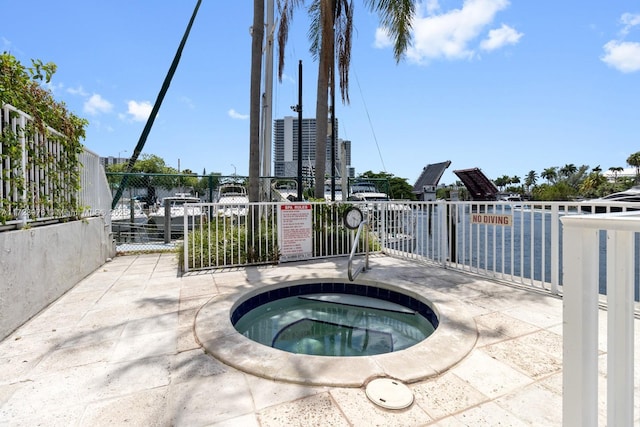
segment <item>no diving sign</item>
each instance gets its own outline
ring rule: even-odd
[[[501,226],[513,226],[513,216],[505,214],[472,214],[471,219],[472,224],[479,224]]]

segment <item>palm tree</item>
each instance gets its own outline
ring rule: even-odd
[[[312,55],[319,60],[316,106],[316,127],[315,198],[324,198],[323,184],[326,167],[326,152],[328,101],[329,88],[333,89],[331,98],[335,99],[335,66],[337,61],[339,80],[342,102],[349,104],[348,82],[351,52],[351,41],[353,21],[353,0],[313,0],[309,9],[311,20],[310,37]],[[390,1],[386,0],[363,0],[369,9],[378,13],[382,25],[386,30],[388,35],[394,42],[394,57],[398,63],[411,42],[411,21],[413,17],[417,0]],[[278,75],[281,81],[284,65],[284,49],[287,40],[289,25],[295,8],[303,4],[305,0],[279,0],[278,5],[281,15],[278,33],[279,61]]]
[[[504,175],[494,180],[494,184],[501,190],[499,191],[503,191],[505,186],[509,184],[511,178],[506,175]]]
[[[609,170],[610,171],[613,173],[614,177],[614,184],[618,184],[617,183],[618,174],[624,170],[624,168],[619,166],[615,166],[617,167],[610,167]]]
[[[636,169],[636,177],[635,179],[636,183],[640,182],[640,152],[638,152],[631,154],[626,160],[628,164]]]
[[[557,177],[557,167],[551,167],[544,169],[541,175],[542,178],[547,180],[548,183],[550,183],[556,179]]]
[[[249,129],[250,147],[249,170],[249,183],[248,194],[250,202],[259,202],[260,146],[260,99],[262,68],[262,50],[264,34],[265,5],[264,0],[254,0],[253,25],[251,29],[252,45],[251,55],[250,88],[250,122]]]
[[[526,187],[528,194],[530,191],[530,187],[534,186],[537,182],[538,175],[537,174],[534,170],[530,170],[527,175],[524,183]]]
[[[565,177],[565,178],[569,178],[571,175],[577,171],[577,167],[573,164],[567,164],[559,170],[560,174],[561,175]]]

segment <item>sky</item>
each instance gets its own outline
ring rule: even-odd
[[[539,175],[545,168],[570,164],[603,168],[626,166],[628,155],[640,151],[640,4],[636,1],[427,0],[418,3],[413,24],[412,44],[400,62],[394,61],[393,50],[377,16],[361,1],[355,0],[348,105],[337,100],[338,137],[352,142],[352,164],[357,174],[370,170],[405,178],[412,186],[425,166],[449,160],[453,162],[439,182],[450,184],[458,179],[452,171],[479,167],[491,180],[504,175],[524,177],[532,169]],[[137,0],[82,1],[31,0],[16,10],[14,0],[0,0],[0,11],[14,10],[10,16],[3,13],[0,35],[0,47],[29,67],[32,58],[58,65],[49,87],[57,101],[63,101],[74,114],[89,121],[84,146],[101,156],[129,157],[135,148],[177,50],[197,1]],[[248,0],[221,1],[203,0],[179,64],[142,152],[161,156],[169,166],[196,172],[247,175],[249,160],[249,87],[253,2]],[[308,14],[301,8],[295,14],[284,54],[285,66],[282,79],[273,81],[273,119],[297,115],[290,108],[298,102],[298,62],[303,61],[303,117],[315,118],[317,64],[309,53]]]

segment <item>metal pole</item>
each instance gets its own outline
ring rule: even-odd
[[[299,67],[298,96],[298,104],[296,109],[298,113],[298,179],[298,201],[303,201],[302,190],[302,123],[303,119],[302,100],[302,60],[299,61]]]

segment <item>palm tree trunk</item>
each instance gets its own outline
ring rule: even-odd
[[[332,58],[334,54],[334,34],[332,1],[322,0],[321,11],[322,32],[318,73],[317,95],[316,108],[316,142],[315,165],[315,190],[314,194],[315,198],[324,198],[324,186],[326,166],[326,146],[328,114],[328,97],[330,69],[333,63]]]
[[[259,202],[259,196],[260,153],[260,99],[262,67],[262,52],[264,33],[264,0],[254,0],[254,11],[252,33],[251,67],[250,88],[250,126],[249,131],[250,135],[249,180],[249,185],[248,194],[250,202]]]
[[[249,136],[250,140],[249,155],[249,183],[248,194],[250,202],[259,202],[260,149],[260,111],[261,101],[262,51],[264,34],[265,8],[264,0],[254,0],[254,11],[252,33],[251,67],[250,76],[250,119]],[[249,262],[253,262],[258,251],[251,243],[259,243],[259,210],[255,204],[250,210],[248,217],[250,234],[247,239],[250,243],[248,258]]]

